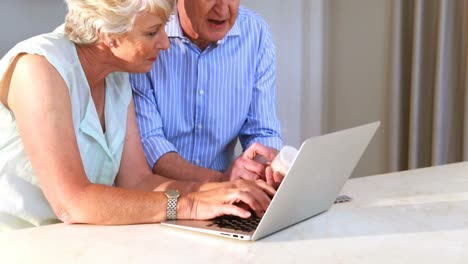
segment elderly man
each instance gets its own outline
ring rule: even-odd
[[[259,178],[264,179],[270,184],[281,182],[281,175],[274,173],[268,165],[283,145],[280,134],[280,125],[276,114],[275,89],[276,59],[275,50],[270,31],[265,21],[257,14],[240,5],[239,0],[178,0],[177,11],[172,17],[165,28],[171,44],[169,49],[161,52],[149,73],[132,75],[130,79],[132,84],[139,128],[147,160],[154,172],[179,180],[220,181],[241,178],[254,180]],[[239,139],[244,152],[232,162],[237,139]]]

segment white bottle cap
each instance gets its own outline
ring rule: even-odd
[[[289,169],[297,154],[298,150],[295,148],[291,146],[284,146],[274,159],[271,164],[273,171],[277,171],[281,173],[282,175],[286,175]]]

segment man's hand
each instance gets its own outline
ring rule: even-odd
[[[278,153],[277,149],[269,148],[257,142],[253,144],[246,150],[237,158],[229,169],[224,173],[226,178],[231,181],[237,179],[256,180],[260,179],[264,180],[268,182],[265,170]],[[270,175],[270,179],[274,179],[274,176]]]
[[[278,188],[282,181],[284,177],[284,175],[279,172],[273,170],[271,166],[267,166],[265,170],[265,176],[267,184],[273,187],[275,190],[278,189]]]

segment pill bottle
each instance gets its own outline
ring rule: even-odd
[[[295,148],[291,146],[284,146],[274,159],[271,164],[273,171],[281,172],[280,173],[285,176],[289,169],[297,154],[298,150]]]

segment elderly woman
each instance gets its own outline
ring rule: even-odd
[[[66,0],[68,11],[64,28],[55,32],[31,38],[16,45],[0,62],[0,230],[23,228],[59,222],[111,225],[158,222],[167,218],[206,219],[226,214],[249,217],[250,213],[244,205],[249,205],[259,216],[265,211],[275,190],[262,181],[238,181],[222,183],[210,183],[178,182],[153,174],[145,160],[137,127],[127,72],[146,72],[150,69],[160,50],[169,48],[169,43],[164,26],[174,6],[174,0]]]

